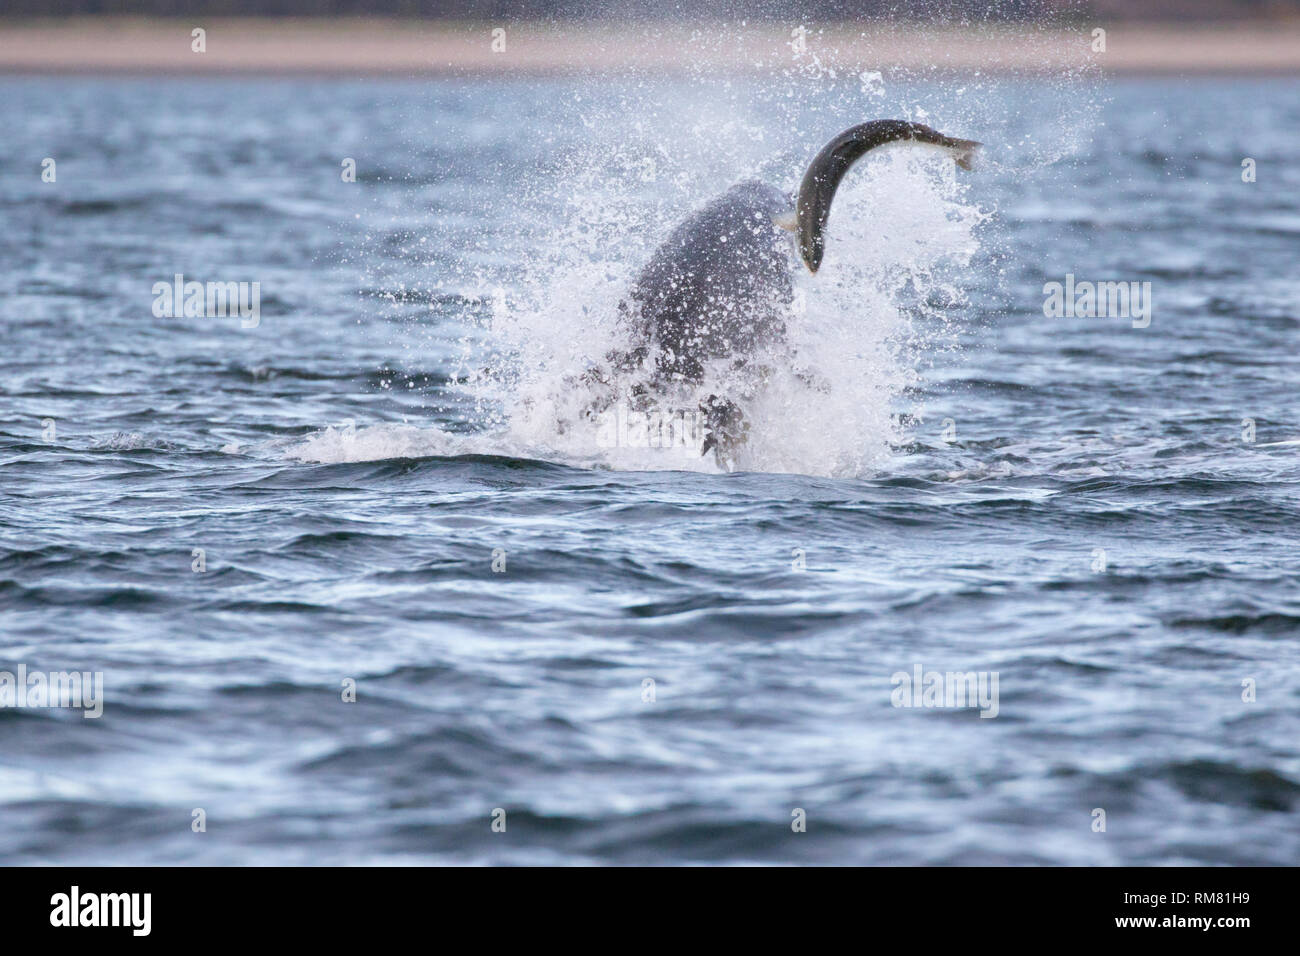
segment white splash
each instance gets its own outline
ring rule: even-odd
[[[597,396],[583,374],[628,343],[617,308],[658,243],[692,211],[734,183],[752,177],[792,191],[810,159],[830,137],[856,122],[889,116],[925,122],[948,134],[985,141],[974,172],[959,171],[942,152],[898,146],[873,151],[842,182],[829,221],[825,258],[817,276],[809,275],[790,249],[797,308],[787,323],[788,340],[806,377],[779,361],[760,394],[744,399],[749,436],[734,465],[743,470],[848,476],[880,471],[907,437],[898,421],[919,417],[912,391],[936,352],[955,349],[980,238],[996,182],[1077,151],[1099,103],[1088,71],[1073,71],[1020,86],[979,70],[954,82],[920,71],[850,72],[841,77],[812,57],[799,57],[789,68],[752,80],[701,69],[690,81],[579,82],[535,120],[546,158],[499,190],[475,189],[473,213],[450,214],[417,240],[464,251],[463,260],[431,259],[427,276],[408,271],[374,279],[374,287],[428,287],[437,299],[461,295],[469,304],[453,317],[443,308],[426,324],[406,325],[392,343],[415,368],[444,367],[449,346],[454,354],[454,385],[474,403],[455,410],[474,435],[388,424],[337,435],[328,430],[294,446],[292,455],[314,461],[356,461],[380,456],[480,454],[533,457],[584,468],[718,471],[713,457],[634,442],[609,442],[601,423],[582,416]],[[468,224],[482,221],[489,240],[465,242]],[[674,396],[661,412],[690,411],[690,396]],[[725,380],[705,381],[699,395],[727,392]],[[723,43],[726,36],[701,35],[699,43]],[[550,231],[543,240],[523,224]]]
[[[909,313],[939,288],[948,301],[962,299],[954,273],[968,266],[979,245],[974,232],[985,216],[972,204],[951,160],[936,151],[888,147],[862,161],[843,182],[831,216],[825,260],[816,277],[801,268],[791,240],[790,260],[796,284],[795,309],[787,324],[788,343],[797,355],[797,369],[779,358],[761,392],[743,403],[751,431],[734,464],[740,470],[843,476],[861,474],[881,465],[897,437],[894,402],[916,376],[902,353],[915,344]],[[568,462],[595,462],[618,470],[719,470],[712,455],[687,454],[684,447],[613,447],[599,424],[582,414],[599,395],[581,376],[612,350],[631,348],[617,310],[640,265],[671,225],[647,224],[645,215],[585,198],[575,202],[563,233],[551,245],[554,254],[515,295],[494,307],[489,331],[498,356],[494,374],[469,376],[464,384],[480,401],[500,403],[504,419],[503,437],[509,445],[546,450],[546,458]],[[693,394],[663,399],[687,410],[709,395],[729,393],[722,373],[707,378]],[[628,238],[629,223],[642,223],[640,233]],[[692,212],[689,204],[676,212],[679,219]]]
[[[405,424],[378,424],[369,426],[331,426],[289,447],[285,452],[289,457],[306,462],[331,464],[389,459],[393,458],[446,457],[469,454],[495,453],[473,448],[474,442],[432,426],[417,427]],[[474,436],[481,443],[484,436]]]

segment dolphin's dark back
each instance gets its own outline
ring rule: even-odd
[[[668,236],[638,277],[630,295],[641,333],[659,347],[658,372],[671,378],[699,380],[704,361],[748,352],[755,343],[772,340],[784,333],[784,315],[792,300],[789,238],[773,225],[773,217],[791,210],[791,198],[758,180],[740,183],[696,211]]]

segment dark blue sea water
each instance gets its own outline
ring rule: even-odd
[[[1292,79],[1107,81],[1103,76],[859,78],[795,72],[779,77],[369,81],[10,78],[0,79],[0,671],[103,673],[102,717],[71,707],[0,708],[0,861],[12,863],[449,863],[1292,864],[1300,860],[1300,272],[1300,89]],[[975,172],[898,150],[855,169],[837,202],[822,272],[799,280],[807,311],[793,333],[832,386],[816,394],[780,382],[755,416],[754,444],[733,474],[677,449],[607,449],[564,421],[574,373],[612,337],[618,297],[672,223],[735,180],[754,174],[789,188],[819,145],[848,124],[900,115],[988,144]],[[1067,280],[1150,282],[1152,319],[1045,317],[1043,286]],[[259,282],[259,319],[155,315],[154,283]],[[997,674],[996,717],[969,706],[897,707],[895,673]]]

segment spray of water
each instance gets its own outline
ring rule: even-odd
[[[697,207],[741,179],[757,178],[791,192],[812,155],[833,134],[869,118],[894,117],[924,122],[948,134],[984,140],[992,148],[979,160],[996,170],[1022,163],[1050,162],[1079,124],[1067,122],[1035,150],[999,151],[998,136],[1009,137],[1015,121],[998,92],[1001,78],[890,77],[869,69],[845,76],[809,55],[763,76],[733,77],[704,68],[684,78],[627,81],[611,90],[606,79],[568,81],[526,121],[546,130],[546,151],[475,208],[476,215],[499,225],[495,259],[480,255],[439,263],[432,298],[454,289],[470,303],[455,341],[452,383],[462,402],[456,416],[470,428],[455,434],[429,427],[375,426],[348,431],[329,429],[294,448],[293,455],[311,461],[356,460],[391,455],[477,453],[529,457],[619,470],[719,470],[712,455],[703,455],[688,422],[670,436],[659,424],[734,385],[719,368],[694,393],[665,397],[659,419],[592,417],[593,407],[610,408],[610,387],[591,371],[636,344],[619,310],[638,272],[673,226]],[[961,324],[990,206],[980,201],[980,173],[963,173],[940,152],[898,145],[870,154],[843,180],[832,211],[824,260],[818,275],[808,275],[789,246],[796,293],[785,340],[766,360],[763,384],[744,395],[748,437],[731,462],[737,469],[841,476],[866,474],[886,466],[911,411],[906,400],[928,353],[951,346],[954,322]],[[408,331],[403,348],[422,334],[445,353],[448,341],[445,323]],[[1076,78],[1057,79],[1058,103],[1080,102]]]
[[[792,240],[789,253],[796,294],[786,321],[786,338],[758,361],[767,370],[760,389],[746,388],[743,404],[750,430],[733,463],[738,469],[840,475],[861,473],[880,465],[897,433],[893,403],[914,376],[902,357],[907,343],[915,344],[912,311],[938,296],[946,302],[961,301],[960,275],[978,248],[975,232],[983,218],[949,159],[902,147],[869,159],[840,190],[823,268],[815,277],[799,266]],[[546,448],[547,457],[623,469],[718,469],[714,457],[701,454],[698,441],[671,442],[655,429],[657,418],[634,415],[611,422],[612,410],[593,419],[585,410],[608,404],[606,389],[583,374],[603,365],[607,354],[625,352],[638,345],[618,307],[646,254],[645,236],[659,238],[661,227],[613,202],[592,201],[608,192],[579,191],[554,245],[559,253],[512,297],[496,301],[488,333],[500,345],[492,374],[465,383],[487,403],[503,409],[503,438],[520,448]],[[686,433],[691,428],[690,412],[711,394],[734,396],[740,385],[730,368],[719,364],[693,390],[666,397],[656,408],[663,422],[682,411]],[[630,232],[643,237],[633,244],[619,240]],[[629,398],[618,394],[617,409]]]

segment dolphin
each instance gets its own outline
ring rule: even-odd
[[[825,232],[837,186],[854,163],[872,148],[905,141],[948,151],[959,167],[969,170],[978,142],[948,136],[920,123],[885,119],[858,124],[834,137],[811,161],[794,197],[758,180],[742,181],[694,212],[661,243],[637,277],[620,308],[621,320],[629,329],[632,348],[607,355],[608,371],[590,371],[586,380],[612,387],[612,380],[633,381],[627,392],[644,405],[667,397],[684,386],[700,384],[707,368],[721,362],[739,371],[749,367],[758,347],[781,342],[793,297],[794,251],[810,273],[817,273],[823,260]],[[710,395],[698,404],[704,425],[703,454],[713,451],[720,466],[729,468],[749,429],[740,404],[747,394]]]

